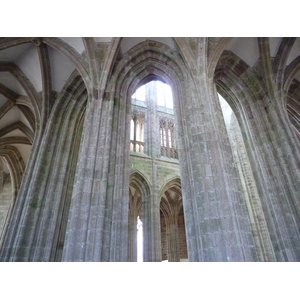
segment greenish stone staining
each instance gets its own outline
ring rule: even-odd
[[[137,260],[137,217],[141,220],[143,228],[144,261],[230,261],[300,261],[300,195],[300,141],[299,126],[300,96],[298,39],[283,37],[275,47],[267,38],[252,39],[250,44],[256,47],[249,50],[246,38],[224,38],[176,37],[171,44],[145,38],[123,50],[134,41],[127,38],[82,38],[81,54],[76,47],[58,38],[2,38],[0,42],[0,54],[8,58],[0,66],[0,261],[94,261],[113,262]],[[161,80],[171,86],[174,102],[174,109],[163,107],[158,108],[153,80]],[[130,122],[133,110],[139,117],[143,138],[141,149],[131,148]],[[22,49],[28,44],[40,60],[40,70],[36,65],[26,70],[25,61],[20,68],[16,53],[26,60]],[[223,96],[234,112],[230,122],[225,124],[217,92]],[[145,101],[131,98],[136,89],[143,84],[150,84]],[[38,70],[37,79],[41,80],[40,89],[32,78],[32,70]],[[72,70],[68,78],[63,78],[62,67]],[[62,65],[56,65],[55,52],[60,53]],[[179,159],[169,155],[174,148]],[[17,109],[19,115],[10,120]],[[54,91],[59,84],[64,88]],[[176,147],[168,147],[175,141]]]
[[[35,209],[39,207],[39,201],[35,201],[31,203],[30,206],[31,208]]]

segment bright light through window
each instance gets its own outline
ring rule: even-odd
[[[145,85],[142,86],[136,90],[136,91],[132,96],[132,98],[140,101],[145,101]]]
[[[143,224],[138,215],[137,222],[137,262],[143,262]]]
[[[231,108],[224,98],[219,94],[218,94],[221,107],[224,119],[226,125],[229,125],[230,123],[232,113],[233,113]]]
[[[157,92],[157,104],[160,106],[162,106],[173,109],[172,91],[171,90],[170,86],[166,84],[159,81],[156,82]]]
[[[157,104],[160,106],[168,108],[173,109],[173,105],[172,92],[170,86],[160,81],[155,81],[156,88],[157,92]],[[141,101],[145,101],[146,95],[146,89],[145,87],[149,84],[147,84],[138,88],[134,94],[132,95],[132,99],[135,99]]]

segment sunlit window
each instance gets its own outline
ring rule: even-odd
[[[130,131],[130,150],[133,152],[145,153],[145,148],[147,152],[147,144],[149,136],[149,129],[143,127],[149,125],[150,113],[155,106],[156,110],[155,114],[160,123],[159,128],[159,132],[156,133],[160,135],[161,156],[172,158],[178,158],[175,142],[174,120],[173,115],[173,103],[171,87],[167,84],[159,80],[153,80],[144,85],[139,87],[132,96],[132,115]],[[155,126],[152,126],[151,131],[155,130]],[[145,103],[138,102],[140,101]]]
[[[139,216],[137,218],[137,262],[143,262],[143,224]]]
[[[167,119],[161,118],[159,123],[160,129],[160,133],[161,151],[161,155],[164,156],[172,158],[178,158],[177,156],[177,152],[175,142],[175,138],[174,121],[171,119]]]
[[[131,119],[130,130],[130,140],[134,140],[134,131],[135,127],[134,129],[135,125],[134,127],[134,121],[135,120]]]
[[[136,92],[132,95],[132,99],[138,100],[141,101],[145,101],[145,85],[142,86],[136,90]]]
[[[173,109],[173,107],[172,92],[170,86],[166,84],[159,81],[156,82],[157,94],[157,104],[160,106],[166,107],[172,109]]]
[[[133,112],[130,127],[130,150],[136,152],[144,152],[144,114],[142,113],[137,112]]]

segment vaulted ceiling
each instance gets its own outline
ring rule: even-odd
[[[86,53],[86,43],[83,38],[78,37],[66,38],[55,38],[55,43],[63,45],[65,52],[57,50],[48,43],[46,52],[40,51],[38,46],[41,41],[37,38],[0,38],[0,157],[1,155],[1,147],[8,145],[15,147],[20,154],[25,164],[27,163],[31,149],[36,125],[35,120],[35,106],[41,94],[45,91],[46,87],[52,91],[59,93],[73,71],[77,68],[76,61],[80,60],[85,61],[89,59]],[[251,38],[233,38],[228,40],[224,45],[224,50],[230,50],[243,60],[251,67],[255,65],[259,58],[259,52],[257,38]],[[179,52],[180,48],[176,42],[176,39],[169,37],[127,37],[120,40],[120,48],[119,55],[123,55],[130,49],[140,42],[147,40],[154,40],[167,45]],[[300,39],[298,38],[295,42],[289,54],[287,61],[287,66],[300,55]],[[271,57],[275,57],[283,38],[277,38],[273,37],[269,39]],[[95,46],[98,43],[109,46],[114,39],[107,37],[96,37],[92,39]],[[300,72],[295,72],[294,79],[300,81]],[[75,59],[70,59],[70,56],[66,55],[68,50]]]

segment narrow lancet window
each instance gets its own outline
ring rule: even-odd
[[[161,137],[160,135],[161,145],[161,155],[167,157],[174,158],[178,158],[177,152],[175,144],[174,120],[170,119],[161,118],[160,121],[160,131]]]
[[[139,152],[143,153],[144,151],[144,115],[143,113],[134,111],[132,114],[130,133],[130,150],[135,152]]]

